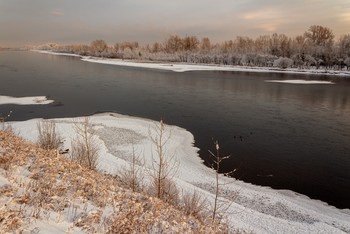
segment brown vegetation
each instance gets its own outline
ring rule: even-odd
[[[38,140],[38,145],[42,148],[46,150],[49,150],[58,149],[62,143],[62,139],[58,132],[56,131],[56,127],[55,122],[51,121],[40,121],[42,122],[38,122],[37,127],[39,135]]]
[[[203,223],[193,216],[191,211],[185,213],[160,200],[122,188],[120,179],[102,174],[79,165],[61,155],[57,157],[55,150],[45,150],[23,140],[9,132],[0,131],[0,178],[7,182],[0,187],[0,229],[5,232],[38,231],[35,227],[36,220],[46,220],[46,225],[53,224],[56,216],[56,222],[66,221],[72,224],[67,229],[80,228],[88,233],[203,233],[228,233],[227,225],[215,223]],[[198,199],[193,198],[194,202]]]

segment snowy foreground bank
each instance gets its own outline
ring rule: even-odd
[[[37,50],[33,50],[33,51],[46,54],[79,57],[84,61],[96,63],[113,65],[133,67],[142,68],[154,69],[165,70],[177,72],[198,71],[230,71],[253,72],[278,73],[301,74],[308,74],[331,75],[342,76],[346,77],[350,77],[350,71],[338,71],[319,69],[295,69],[297,68],[282,69],[267,67],[259,67],[237,66],[212,65],[196,64],[168,63],[160,63],[133,61],[117,59],[99,58],[78,55],[74,54],[64,53],[60,53],[49,51]]]
[[[350,209],[341,210],[326,204],[320,201],[312,200],[304,196],[291,191],[283,190],[274,190],[270,188],[257,186],[235,180],[231,178],[221,177],[221,182],[230,182],[222,188],[226,195],[223,201],[227,204],[234,201],[225,213],[230,221],[235,227],[258,233],[350,233]],[[112,174],[117,174],[119,169],[127,165],[134,148],[135,152],[145,158],[145,167],[151,168],[152,154],[155,155],[155,148],[150,138],[157,122],[149,120],[110,113],[104,113],[89,117],[96,131],[96,137],[100,150],[99,170]],[[184,129],[174,126],[167,126],[166,133],[172,135],[166,146],[166,155],[174,155],[180,165],[174,178],[180,190],[189,192],[198,191],[202,197],[206,198],[208,203],[212,203],[214,197],[213,193],[215,181],[214,172],[203,164],[197,153],[198,149],[193,146],[194,138],[192,134]],[[38,136],[37,125],[41,118],[20,122],[9,122],[15,132],[24,138],[35,142]],[[64,148],[70,148],[70,141],[75,136],[74,123],[84,118],[66,118],[64,119],[53,119],[60,134],[64,139]]]

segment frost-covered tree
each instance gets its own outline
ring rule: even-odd
[[[234,65],[257,66],[273,66],[274,62],[280,57],[292,59],[296,67],[303,68],[313,66],[319,67],[322,66],[328,69],[342,69],[345,65],[345,61],[350,55],[350,34],[342,36],[335,42],[334,35],[331,29],[323,26],[313,25],[303,34],[292,38],[284,34],[263,35],[256,38],[256,39],[244,36],[238,36],[234,39],[216,43],[212,43],[208,37],[205,37],[200,40],[195,36],[189,36],[181,37],[177,35],[172,35],[161,42],[155,42],[141,47],[137,42],[127,42],[117,43],[110,48],[103,40],[95,40],[89,45],[58,45],[54,43],[49,43],[38,47],[38,49],[48,49],[60,52],[73,53],[83,55],[89,55],[112,58],[117,58],[136,59],[169,62],[182,62],[212,64]]]
[[[318,25],[314,25],[309,27],[308,31],[305,32],[304,35],[307,41],[310,51],[313,56],[315,56],[318,61],[322,60],[324,61],[329,60],[328,58],[330,55],[331,50],[332,52],[332,46],[334,41],[334,35],[331,29],[323,26]]]
[[[104,40],[93,40],[95,41],[91,42],[90,49],[91,49],[91,53],[95,56],[101,56],[103,52],[105,52],[107,50],[108,46]]]
[[[346,63],[347,69],[348,71],[350,67],[350,57],[347,57],[344,61],[345,65]]]
[[[294,61],[292,59],[284,57],[282,57],[278,58],[278,59],[274,61],[274,67],[278,67],[284,69],[292,67]]]
[[[340,37],[338,45],[339,45],[339,52],[341,53],[339,53],[341,57],[346,57],[350,56],[350,34],[346,35],[344,35]]]
[[[309,68],[311,66],[316,66],[317,64],[317,62],[315,58],[308,54],[306,56],[305,54],[304,65],[305,65]]]

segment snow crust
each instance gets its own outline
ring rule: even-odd
[[[296,84],[335,84],[334,82],[328,81],[324,81],[308,80],[265,80],[265,82],[278,83]]]
[[[236,228],[257,233],[350,233],[350,209],[341,210],[328,205],[324,202],[310,199],[303,195],[287,190],[277,190],[245,183],[241,181],[221,176],[221,183],[226,183],[222,188],[223,194],[219,201],[227,208],[225,214],[234,226]],[[145,160],[144,167],[151,168],[152,160],[152,155],[156,155],[156,150],[149,136],[155,134],[155,127],[157,122],[150,120],[110,113],[105,113],[91,116],[90,120],[96,133],[96,140],[100,148],[99,170],[116,175],[120,169],[128,165],[133,150]],[[166,155],[174,155],[179,164],[177,172],[174,179],[181,191],[186,192],[196,191],[211,204],[213,203],[215,179],[213,170],[205,166],[198,155],[198,149],[193,146],[194,138],[191,133],[179,127],[166,125],[166,133],[171,137],[165,146]],[[74,128],[74,123],[84,120],[81,118],[65,118],[63,119],[52,119],[56,124],[57,130],[64,139],[64,148],[70,148],[70,143],[75,135]],[[36,142],[38,136],[37,123],[43,119],[33,119],[28,121],[18,122],[9,122],[16,133],[29,140]]]
[[[69,53],[65,53],[57,52],[42,50],[31,50],[31,51],[40,53],[45,54],[57,55],[66,56],[77,57],[81,57],[80,55]]]
[[[158,63],[136,62],[124,60],[116,59],[109,59],[93,58],[85,57],[81,59],[84,61],[96,63],[113,65],[133,67],[155,69],[172,71],[176,72],[199,71],[239,71],[240,69],[232,67],[221,66],[207,65],[182,64]],[[246,69],[243,71],[247,71]]]
[[[42,105],[49,104],[54,102],[53,100],[49,100],[44,96],[36,96],[24,97],[20,97],[2,96],[0,94],[0,105],[7,104],[27,105]]]

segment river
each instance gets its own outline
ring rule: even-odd
[[[3,116],[12,109],[13,113],[9,121],[15,121],[36,118],[72,117],[110,111],[157,120],[163,119],[166,123],[183,127],[194,134],[195,144],[200,150],[200,155],[210,167],[209,150],[214,150],[214,142],[218,139],[222,155],[232,155],[229,159],[223,162],[223,171],[236,170],[234,177],[244,181],[259,185],[270,186],[277,189],[289,189],[326,202],[339,208],[350,208],[350,78],[333,76],[271,73],[208,71],[175,72],[161,70],[97,64],[81,61],[78,57],[59,56],[29,52],[0,51],[0,95],[17,96],[36,96],[45,95],[57,102],[53,104],[28,106],[10,105],[0,105],[0,112]],[[302,84],[270,83],[265,80],[285,80],[288,79],[333,81],[333,85],[319,84],[306,85]]]

